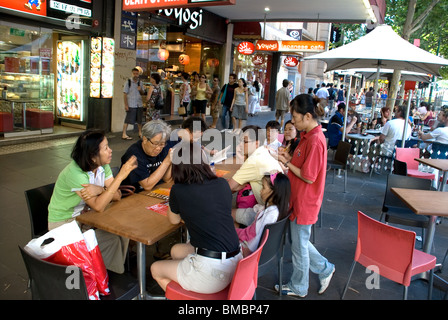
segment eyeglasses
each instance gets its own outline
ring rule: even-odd
[[[161,148],[165,147],[166,143],[166,142],[155,143],[153,142],[149,139],[147,139],[151,144],[151,145],[155,147],[159,147]]]

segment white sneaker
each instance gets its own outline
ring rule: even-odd
[[[335,267],[332,272],[325,278],[321,280],[320,281],[321,286],[318,292],[318,294],[323,294],[328,287],[329,285],[333,275],[335,271]]]
[[[299,296],[297,297],[303,298],[307,296],[305,295],[301,295],[297,294],[291,290],[286,284],[282,285],[282,295],[295,296]],[[277,292],[279,292],[279,286],[277,283],[274,287]]]

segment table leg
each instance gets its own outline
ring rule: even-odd
[[[446,184],[447,175],[448,171],[443,171],[442,180],[441,182],[439,176],[436,178],[439,179],[438,184],[438,191],[443,191]]]
[[[139,300],[142,300],[146,299],[146,258],[145,245],[142,243],[138,242],[137,245],[137,262],[138,276],[139,288],[140,286]]]
[[[138,297],[139,300],[153,299],[154,300],[166,300],[166,296],[154,296],[149,294],[146,290],[146,248],[144,244],[139,242],[137,242],[137,263],[138,275],[138,279],[140,290]]]

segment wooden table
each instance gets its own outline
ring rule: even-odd
[[[112,203],[102,212],[90,211],[75,218],[82,223],[133,240],[137,242],[137,262],[139,286],[140,288],[139,299],[156,298],[163,298],[152,296],[146,292],[146,265],[145,246],[154,244],[170,234],[180,228],[183,224],[174,225],[170,223],[167,217],[146,208],[165,201],[148,195],[149,191],[143,191]],[[216,170],[228,171],[222,176],[227,179],[231,178],[240,166],[234,158],[232,158],[215,165]],[[161,188],[171,188],[172,183],[164,183],[156,186],[154,189]]]
[[[430,254],[434,238],[436,222],[438,216],[448,216],[448,197],[446,193],[437,191],[424,190],[397,188],[391,188],[391,191],[400,199],[415,213],[419,215],[425,215],[429,216],[429,222],[424,245],[423,251]],[[421,276],[422,278],[426,278],[426,274]],[[442,278],[441,280],[446,283]]]
[[[430,217],[424,248],[424,252],[430,253],[433,241],[437,216],[448,216],[448,197],[446,193],[437,191],[424,190],[397,188],[391,188],[391,191],[400,199],[415,213],[419,215],[426,215]]]
[[[154,244],[179,228],[182,224],[175,225],[171,224],[166,216],[152,211],[146,208],[155,204],[163,202],[163,200],[151,197],[147,195],[150,192],[144,191],[140,193],[132,195],[121,200],[110,204],[103,212],[90,211],[77,217],[77,221],[90,226],[98,228],[123,237],[128,238],[137,242],[137,259],[138,277],[140,290],[139,299],[157,298],[146,293],[146,263],[145,246]],[[171,184],[160,184],[155,188],[171,187]]]
[[[448,164],[448,160],[446,159],[434,159],[417,158],[413,159],[421,163],[429,166],[439,170],[443,172],[442,181],[438,181],[438,189],[439,191],[443,191],[444,185],[445,185],[447,180]]]

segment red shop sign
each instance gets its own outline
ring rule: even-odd
[[[245,55],[250,55],[254,53],[255,49],[255,47],[253,43],[249,42],[241,42],[238,46],[238,52]]]
[[[295,67],[297,66],[299,62],[297,58],[291,56],[288,56],[284,59],[283,63],[288,67]]]
[[[258,55],[255,55],[252,59],[252,63],[255,65],[260,65],[264,63],[265,61],[264,56],[262,55],[256,54]]]

